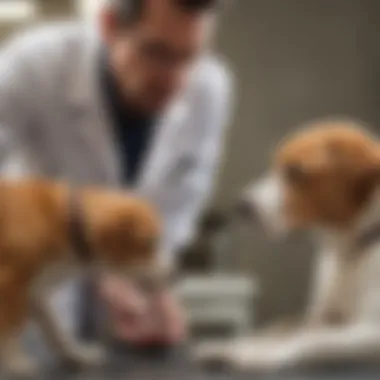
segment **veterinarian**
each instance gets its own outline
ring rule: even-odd
[[[232,93],[230,73],[209,49],[214,34],[220,7],[220,0],[108,0],[100,11],[95,23],[65,23],[43,27],[16,37],[2,48],[0,60],[0,158],[2,175],[10,178],[37,174],[71,181],[76,184],[97,184],[132,188],[158,206],[165,221],[165,232],[160,253],[162,260],[175,265],[175,255],[192,237],[197,217],[208,199],[220,159],[225,131],[230,115]],[[180,308],[170,290],[169,286],[148,303],[132,284],[105,277],[98,285],[118,338],[127,342],[142,343],[157,340],[163,343],[177,343],[185,337],[185,326]],[[53,296],[53,307],[66,327],[76,329],[81,324],[88,328],[92,323],[86,316],[95,314],[87,302],[94,297],[94,287],[73,281]]]

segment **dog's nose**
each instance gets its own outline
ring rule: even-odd
[[[240,198],[236,204],[236,206],[235,210],[237,215],[242,218],[252,220],[256,219],[256,212],[253,203],[245,198]]]

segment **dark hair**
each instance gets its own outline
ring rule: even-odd
[[[122,20],[129,23],[135,21],[140,15],[144,5],[145,5],[145,0],[112,0],[116,6]],[[214,11],[218,9],[224,1],[222,0],[171,0],[174,4],[181,8],[185,11],[189,12],[193,12]]]

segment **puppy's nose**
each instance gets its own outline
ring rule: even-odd
[[[235,207],[236,214],[242,218],[250,220],[255,220],[256,218],[256,212],[253,203],[245,198],[241,198],[236,204],[236,209]]]

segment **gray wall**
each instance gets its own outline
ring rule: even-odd
[[[379,69],[380,1],[367,0],[236,0],[226,14],[219,42],[219,48],[227,58],[237,77],[238,85],[238,97],[236,115],[230,135],[225,162],[215,203],[223,208],[231,202],[239,188],[265,168],[269,154],[278,139],[299,123],[313,118],[330,115],[349,115],[375,125],[380,125],[379,101],[380,97]],[[286,244],[272,244],[259,232],[252,230],[238,233],[233,255],[242,255],[244,267],[258,274],[262,281],[263,296],[260,302],[260,317],[264,320],[299,310],[304,305],[313,252],[310,245],[297,237]]]

